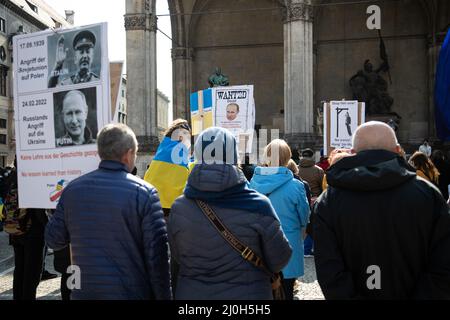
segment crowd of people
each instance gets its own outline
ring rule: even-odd
[[[447,203],[450,167],[443,151],[436,150],[428,155],[420,150],[408,158],[398,142],[394,131],[385,123],[373,121],[361,125],[353,134],[352,149],[335,149],[327,158],[324,154],[316,165],[313,149],[300,150],[298,165],[293,159],[293,152],[285,140],[275,139],[267,145],[257,167],[245,158],[240,161],[237,140],[227,129],[215,127],[204,130],[196,139],[191,157],[191,130],[187,121],[176,119],[168,129],[143,179],[134,175],[138,144],[134,132],[124,124],[109,124],[100,131],[96,140],[101,161],[98,169],[71,182],[64,190],[55,211],[48,212],[49,221],[41,223],[38,217],[46,218],[39,209],[28,209],[32,225],[39,229],[39,241],[32,242],[37,268],[32,272],[24,272],[33,290],[22,295],[14,273],[14,299],[33,299],[42,269],[43,251],[46,245],[60,257],[59,271],[64,273],[71,264],[80,269],[80,285],[70,286],[65,275],[60,284],[64,299],[118,299],[269,300],[274,298],[274,289],[282,289],[286,300],[293,300],[295,280],[304,275],[304,257],[314,255],[318,281],[326,299],[450,299],[450,215]],[[21,252],[14,242],[17,274],[22,272]],[[281,288],[275,279],[281,279]]]

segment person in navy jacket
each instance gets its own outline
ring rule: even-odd
[[[72,264],[78,267],[80,272],[80,286],[72,289],[71,298],[86,300],[171,299],[169,255],[166,225],[156,189],[146,182],[129,173],[134,169],[138,144],[134,132],[124,124],[108,124],[100,132],[97,139],[98,151],[101,161],[98,169],[74,180],[64,189],[55,212],[46,228],[45,238],[48,246],[56,251],[70,245]]]

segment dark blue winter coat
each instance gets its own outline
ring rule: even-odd
[[[71,182],[63,192],[54,215],[48,223],[45,236],[48,246],[56,250],[62,249],[70,243],[72,252],[72,264],[78,266],[81,272],[81,288],[72,290],[72,299],[171,299],[167,230],[157,192],[151,185],[129,173],[123,164],[113,161],[102,161],[98,169]]]
[[[292,250],[280,226],[280,222],[268,198],[246,187],[247,181],[243,173],[234,165],[196,165],[189,177],[187,186],[183,196],[179,197],[172,206],[168,226],[172,253],[180,265],[175,296],[176,299],[214,300],[219,299],[259,300],[272,299],[271,285],[269,276],[246,260],[222,237],[196,204],[195,198],[207,202],[230,231],[259,255],[265,259],[265,263],[272,272],[278,272],[288,263]]]

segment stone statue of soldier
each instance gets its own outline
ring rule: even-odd
[[[379,74],[380,68],[375,71],[373,70],[373,66],[370,62],[370,60],[366,60],[364,64],[364,69],[359,71],[351,78],[349,82],[353,92],[353,99],[366,103],[366,113],[370,115],[375,114],[385,114],[390,112],[393,100],[389,95],[387,91],[388,87],[387,81]]]

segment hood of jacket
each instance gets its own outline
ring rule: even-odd
[[[307,158],[301,158],[299,162],[299,166],[305,168],[311,167],[315,165],[315,161],[313,159]]]
[[[246,210],[252,212],[258,212],[264,215],[276,217],[274,210],[268,199],[256,191],[248,187],[248,183],[243,173],[240,169],[233,165],[219,164],[208,165],[206,164],[197,164],[189,176],[187,185],[184,191],[184,195],[190,199],[201,200],[213,205],[224,208],[240,210]]]
[[[344,158],[328,169],[327,174],[327,181],[330,186],[338,188],[363,191],[375,191],[393,188],[406,182],[416,177],[415,170],[406,161],[406,160],[395,153],[383,150],[369,150],[360,152],[354,156]]]
[[[205,164],[197,164],[192,171],[188,179],[188,185],[200,191],[209,192],[221,192],[246,182],[246,179],[242,171],[235,166],[232,165],[216,164],[209,165]]]
[[[269,194],[273,192],[287,183],[293,180],[293,173],[288,168],[284,167],[256,167],[254,175],[250,183],[250,188],[254,189],[261,193],[265,195]]]

